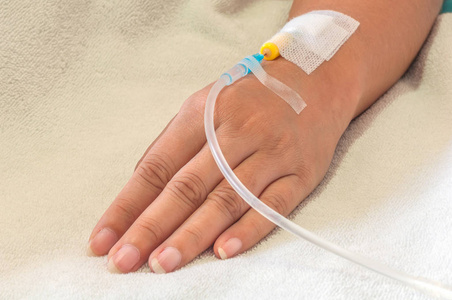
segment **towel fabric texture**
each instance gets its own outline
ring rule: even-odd
[[[6,1],[0,5],[0,202],[0,299],[44,298],[257,299],[427,299],[422,294],[346,261],[278,229],[246,253],[224,261],[216,258],[210,248],[182,269],[170,274],[154,274],[145,266],[135,273],[125,275],[109,274],[105,257],[86,257],[85,252],[88,237],[94,225],[131,175],[136,161],[178,110],[188,96],[211,82],[245,56],[257,52],[261,44],[284,25],[292,1],[195,0],[79,1]],[[452,284],[452,34],[452,14],[439,16],[425,45],[407,73],[369,109],[352,123],[340,141],[332,165],[323,182],[290,216],[293,221],[331,241],[410,273]]]

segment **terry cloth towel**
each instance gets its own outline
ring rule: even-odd
[[[0,299],[43,298],[248,299],[427,299],[418,292],[348,262],[278,229],[246,253],[225,261],[217,259],[210,248],[178,272],[163,275],[151,273],[146,266],[135,273],[126,275],[110,274],[106,267],[106,258],[86,257],[85,252],[88,236],[99,218],[131,175],[136,162],[152,140],[158,135],[189,95],[205,86],[245,56],[256,52],[262,43],[285,24],[291,1],[194,0],[80,1],[23,1],[5,1],[0,8]],[[335,243],[410,273],[452,284],[452,57],[452,14],[440,15],[430,36],[408,73],[374,105],[351,124],[339,143],[333,163],[324,181],[289,217],[298,224]]]

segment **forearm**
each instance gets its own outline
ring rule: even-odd
[[[325,63],[309,76],[301,75],[306,83],[302,88],[307,95],[305,97],[308,102],[324,101],[319,99],[329,96],[333,93],[342,93],[338,100],[348,107],[353,118],[357,116],[372,104],[400,78],[412,62],[426,38],[441,8],[442,0],[401,0],[397,1],[385,0],[377,1],[345,0],[341,1],[329,0],[294,0],[290,13],[289,18],[295,17],[313,10],[336,10],[352,17],[360,22],[360,27],[329,62]],[[324,92],[315,91],[315,83],[328,83],[329,94]],[[309,100],[309,96],[316,99]]]

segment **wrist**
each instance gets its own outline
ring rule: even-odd
[[[308,75],[302,71],[299,67],[281,57],[271,61],[264,61],[262,64],[263,68],[271,75],[295,90],[304,100],[308,104],[306,109],[312,112],[338,132],[339,136],[343,133],[354,116],[362,94],[362,86],[359,79],[358,67],[348,66],[348,68],[341,68],[338,61],[330,61],[323,64],[316,70],[312,74]],[[299,116],[303,118],[303,111]]]

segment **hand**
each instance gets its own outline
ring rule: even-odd
[[[186,100],[178,113],[146,151],[128,182],[94,228],[90,238],[89,251],[96,255],[108,254],[110,271],[125,273],[135,271],[148,261],[152,270],[157,273],[170,272],[181,268],[214,243],[215,256],[223,259],[232,257],[249,249],[274,229],[275,225],[263,217],[240,198],[223,177],[214,160],[206,141],[203,123],[205,101],[211,84]],[[304,98],[309,106],[298,116],[290,106],[260,83],[253,75],[248,75],[222,91],[216,104],[215,125],[218,141],[229,164],[237,176],[251,192],[276,211],[286,216],[319,184],[329,167],[337,142],[351,119],[352,113],[347,107],[323,96],[316,99]],[[302,96],[298,67],[280,58],[276,61],[263,64],[268,73],[298,91]]]

